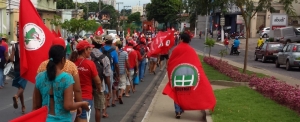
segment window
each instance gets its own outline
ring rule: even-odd
[[[283,51],[285,52],[287,48],[288,45],[286,45],[285,47],[284,45]]]
[[[261,51],[262,50],[266,50],[266,48],[267,44],[265,43],[262,47]]]
[[[287,50],[286,48],[286,52],[290,52],[292,48],[293,45],[288,45]]]

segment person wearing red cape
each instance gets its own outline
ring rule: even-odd
[[[184,33],[180,35],[180,43],[173,50],[167,65],[167,72],[169,80],[163,91],[163,95],[167,95],[174,100],[175,108],[176,118],[179,119],[184,110],[203,110],[201,111],[208,109],[213,110],[216,104],[216,100],[211,86],[206,76],[201,63],[197,54],[193,48],[189,44],[191,38],[188,33]]]

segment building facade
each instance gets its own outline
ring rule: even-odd
[[[16,34],[17,35],[19,31],[18,27],[19,25],[19,8],[20,0],[11,0],[8,2],[3,2],[6,3],[6,7],[5,7],[9,14],[7,14],[8,16],[6,20],[7,20],[6,26],[7,24],[8,26],[8,35],[10,40],[17,40]],[[53,17],[57,14],[56,9],[56,0],[31,0],[34,6],[37,10],[41,18],[44,23],[50,30],[54,29],[55,31],[55,27],[54,26],[50,24],[50,20],[55,18]],[[0,4],[2,3],[1,1]]]
[[[135,6],[132,6],[132,13],[139,12],[140,12],[141,16],[143,16],[144,12],[143,6],[137,6],[139,5]]]
[[[112,5],[115,9],[116,7],[116,0],[102,0],[103,4]]]
[[[83,17],[84,14],[83,9],[77,9],[79,10],[73,9],[57,9],[58,14],[57,12],[57,14],[61,17],[61,21],[62,23],[66,21],[67,20],[71,20],[73,18],[79,19]],[[60,31],[62,36],[65,37],[69,36],[68,35],[67,31],[63,29],[60,28],[62,27],[56,27],[56,29],[62,30]]]
[[[1,17],[0,22],[0,34],[1,32],[0,36],[4,35],[8,35],[9,34],[8,32],[8,28],[6,22],[7,22],[6,17],[7,19],[7,13],[6,9],[7,5],[6,4],[7,0],[0,0],[0,19]]]

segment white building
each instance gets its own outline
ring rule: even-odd
[[[137,6],[139,5],[135,6],[132,6],[132,13],[139,12],[140,12],[141,16],[144,14],[143,6]]]
[[[102,0],[103,3],[109,5],[113,5],[111,6],[116,7],[116,0]]]

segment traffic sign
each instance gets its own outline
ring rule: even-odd
[[[223,26],[225,25],[225,19],[226,18],[222,17],[220,19],[220,25]]]

